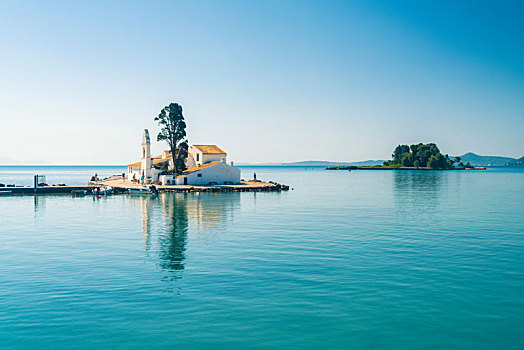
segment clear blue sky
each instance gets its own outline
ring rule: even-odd
[[[184,108],[190,143],[218,144],[237,162],[271,162],[309,160],[350,161],[387,158],[398,143],[436,142],[444,153],[456,155],[471,151],[484,155],[524,156],[524,1],[220,1],[59,1],[0,1],[0,160],[8,158],[27,163],[76,164],[126,164],[140,157],[140,134],[147,126],[155,136],[158,130],[153,119],[165,104],[178,101]],[[158,153],[165,145],[153,144],[153,150]]]

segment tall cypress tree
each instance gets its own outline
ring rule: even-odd
[[[186,124],[183,117],[182,108],[178,103],[171,103],[162,109],[159,114],[154,120],[157,121],[161,129],[157,137],[157,141],[167,141],[170,148],[174,169],[174,173],[178,174],[186,169],[185,162],[188,152],[188,143],[186,139]]]

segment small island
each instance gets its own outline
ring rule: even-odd
[[[385,161],[383,165],[363,166],[336,166],[326,167],[326,170],[346,170],[371,169],[419,170],[453,170],[476,169],[486,169],[483,167],[474,167],[468,162],[464,165],[460,157],[455,157],[451,158],[448,154],[443,155],[435,143],[420,143],[409,145],[399,145],[394,149],[391,160]]]

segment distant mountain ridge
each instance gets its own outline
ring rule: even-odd
[[[480,155],[470,152],[469,152],[461,156],[461,160],[465,165],[468,161],[472,166],[499,167],[506,166],[506,164],[514,162],[518,160],[516,158],[497,156],[484,156]]]
[[[364,160],[366,161],[348,162],[342,162],[320,161],[304,161],[296,162],[282,163],[282,165],[287,166],[339,166],[352,165],[356,166],[365,165],[371,165],[382,164],[385,160]]]
[[[343,162],[321,161],[303,161],[295,162],[273,163],[261,163],[257,164],[245,163],[239,163],[236,165],[243,166],[303,166],[321,166],[325,167],[330,166],[349,166],[347,165],[360,166],[364,165],[367,166],[371,166],[379,164],[379,165],[383,164],[384,160],[364,160],[366,161],[348,162]]]
[[[461,156],[461,161],[465,164],[469,162],[472,166],[493,167],[501,167],[508,166],[519,167],[524,166],[524,156],[518,159],[516,158],[499,156],[484,156],[476,154],[472,152],[468,152]],[[239,166],[288,166],[307,167],[320,166],[324,167],[331,166],[365,166],[382,165],[385,160],[369,160],[349,162],[318,161],[310,160],[308,161],[274,163],[261,163],[257,164],[247,163],[238,163]]]
[[[515,160],[515,161],[507,163],[506,166],[513,167],[524,167],[524,156],[520,158]]]

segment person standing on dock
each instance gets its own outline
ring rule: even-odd
[[[256,173],[254,173],[254,180],[256,181],[257,180]]]

